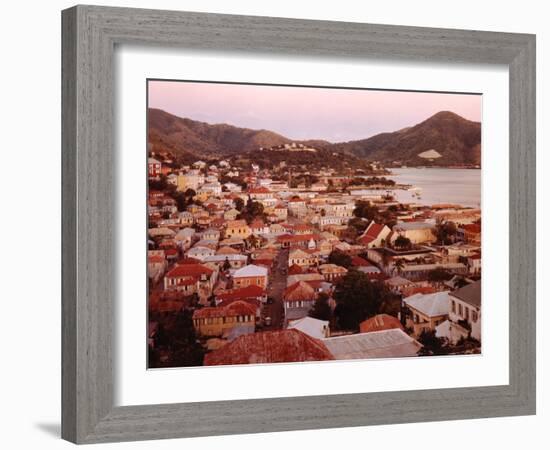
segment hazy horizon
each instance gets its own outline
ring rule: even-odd
[[[148,85],[148,107],[161,109],[176,116],[214,124],[223,123],[243,128],[271,130],[293,140],[323,139],[332,142],[341,142],[367,138],[380,133],[394,131],[420,123],[440,111],[451,111],[469,120],[480,122],[482,96],[478,94],[465,94],[378,90],[257,85],[197,82],[149,80]]]

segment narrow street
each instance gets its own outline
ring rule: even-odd
[[[282,329],[284,318],[284,312],[282,300],[283,293],[286,287],[288,268],[288,249],[283,249],[278,252],[270,278],[270,282],[268,286],[267,293],[268,297],[273,298],[273,303],[265,305],[262,312],[262,318],[271,317],[271,324],[265,327],[266,330]]]

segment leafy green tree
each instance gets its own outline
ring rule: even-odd
[[[179,212],[185,211],[188,205],[188,200],[184,192],[176,192],[171,196],[175,199],[177,207]]]
[[[442,221],[437,223],[432,232],[436,238],[438,243],[442,245],[447,245],[452,244],[457,233],[457,228],[455,223],[450,221]]]
[[[379,212],[378,208],[367,201],[359,200],[356,204],[356,206],[353,212],[354,216],[357,217],[366,219],[370,221],[375,219],[378,216]]]
[[[435,331],[431,330],[423,330],[418,339],[418,340],[424,347],[418,352],[422,356],[441,355],[448,354],[444,346],[444,339],[436,337]]]
[[[158,190],[163,191],[167,189],[167,184],[168,186],[166,175],[162,174],[161,173],[158,180],[154,180],[154,179],[149,180],[149,189],[152,190]]]
[[[355,228],[358,234],[362,234],[364,232],[368,225],[368,221],[358,217],[354,217],[348,222],[348,226]]]
[[[224,271],[228,271],[231,267],[230,263],[227,257],[226,257],[222,267]]]
[[[332,315],[332,311],[330,306],[328,302],[329,296],[325,293],[320,293],[318,297],[310,311],[308,315],[313,318],[326,321],[330,320]]]
[[[412,244],[409,238],[408,238],[404,236],[400,235],[395,239],[394,244],[394,246],[400,249],[407,249],[411,248]]]
[[[349,255],[339,250],[334,250],[329,254],[328,261],[329,263],[348,268],[352,265],[352,257]]]
[[[336,302],[335,314],[337,318],[337,324],[340,329],[357,331],[362,321],[379,313],[379,309],[383,302],[392,295],[382,283],[370,281],[367,275],[361,272],[354,270],[350,270],[337,284],[333,296]]]
[[[265,219],[264,208],[263,204],[259,202],[249,199],[244,208],[241,212],[238,217],[245,220],[249,223],[253,220],[257,218]]]
[[[242,198],[238,197],[234,200],[235,208],[235,209],[239,211],[240,213],[244,208],[245,204]]]
[[[189,199],[191,199],[197,195],[195,190],[189,188],[184,192],[185,196]]]
[[[171,337],[172,339],[171,346],[171,365],[176,367],[189,366],[197,366],[202,365],[205,352],[201,344],[198,342],[192,318],[192,312],[188,309],[184,309],[177,314]]]
[[[394,264],[394,268],[396,269],[398,274],[401,274],[403,270],[404,266],[404,262],[403,259],[397,259]]]

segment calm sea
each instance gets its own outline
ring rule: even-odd
[[[396,190],[395,194],[399,202],[411,202],[429,205],[439,203],[450,203],[473,207],[481,207],[481,170],[475,169],[418,168],[401,168],[399,169],[391,169],[393,175],[386,177],[392,179],[398,183],[410,184],[421,189],[419,198],[415,197],[411,191]]]

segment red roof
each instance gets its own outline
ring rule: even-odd
[[[189,286],[193,285],[197,283],[197,278],[195,277],[189,277],[191,278],[186,278],[177,280],[177,285],[180,286]]]
[[[148,257],[148,261],[151,263],[160,263],[164,262],[164,257],[157,255],[153,255]]]
[[[174,256],[178,254],[178,253],[177,249],[173,248],[169,248],[165,250],[165,255],[168,256]]]
[[[358,256],[352,256],[352,266],[359,267],[365,267],[372,266],[372,264],[370,262],[363,258]]]
[[[319,340],[313,338],[295,329],[280,330],[256,333],[241,336],[234,341],[217,350],[207,354],[204,360],[204,365],[224,365],[270,363],[286,362],[319,361],[333,360],[334,358],[325,345]]]
[[[374,222],[372,222],[365,232],[365,234],[358,240],[361,242],[366,244],[369,243],[378,237],[386,225],[382,224],[378,224]]]
[[[221,247],[217,252],[218,255],[231,255],[240,254],[242,253],[238,250],[228,246],[223,246],[225,247]]]
[[[185,257],[176,262],[179,265],[200,264],[201,262],[200,260],[195,258],[189,257]]]
[[[261,306],[262,302],[259,300],[252,298],[249,298],[245,299],[235,299],[222,301],[218,306],[219,307],[226,307],[236,302],[245,302],[256,310],[258,310]]]
[[[241,299],[253,299],[263,297],[265,294],[265,290],[259,286],[251,285],[246,287],[234,290],[217,295],[216,298],[222,301],[229,301]]]
[[[422,294],[430,294],[436,292],[436,289],[432,286],[412,286],[410,287],[405,287],[401,289],[401,292],[405,298],[406,297],[419,293]]]
[[[312,227],[306,224],[302,224],[304,223],[300,224],[297,224],[293,226],[294,231],[307,231],[312,230]]]
[[[395,317],[387,314],[380,314],[375,316],[360,323],[360,332],[363,333],[379,331],[393,329],[398,328],[403,330],[403,327],[399,320]]]
[[[249,189],[249,193],[254,194],[270,193],[271,192],[268,188],[264,187],[257,187]]]
[[[285,289],[283,296],[284,301],[291,301],[289,302],[298,301],[303,301],[314,300],[316,296],[315,291],[312,286],[307,283],[303,281],[298,281]]]
[[[265,223],[260,219],[255,219],[257,220],[252,221],[250,225],[250,228],[255,229],[265,228]]]
[[[470,233],[477,233],[477,234],[481,233],[481,226],[478,224],[467,224],[462,226],[463,230],[464,230]]]
[[[211,275],[213,272],[213,270],[201,264],[182,264],[178,265],[169,271],[166,275],[168,277],[198,277],[203,274],[207,275]]]
[[[289,275],[293,275],[302,274],[303,272],[302,268],[299,265],[295,264],[294,264],[289,267],[288,272]]]

